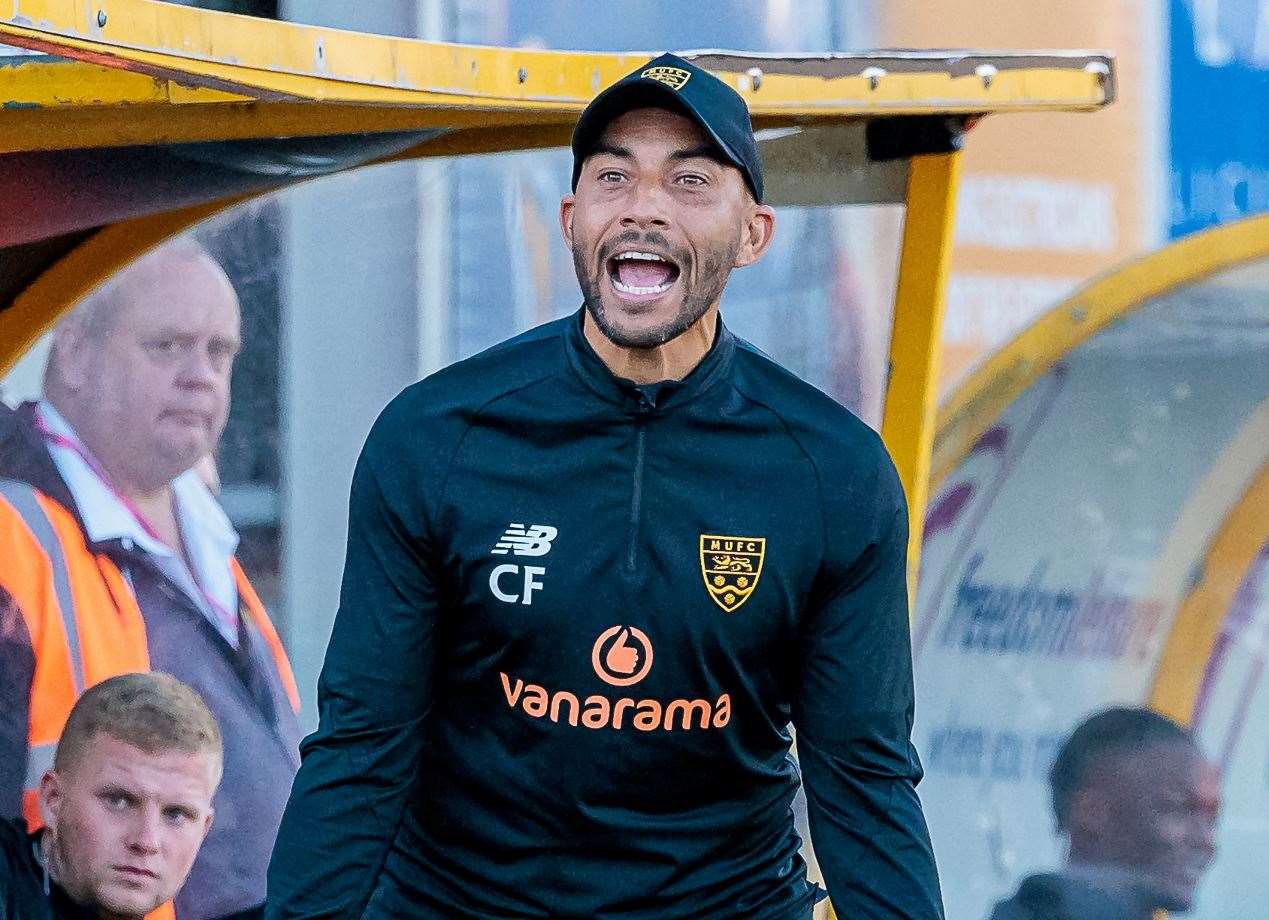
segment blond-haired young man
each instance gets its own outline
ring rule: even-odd
[[[21,819],[0,821],[0,916],[8,920],[62,920],[66,918],[138,920],[165,906],[182,886],[213,821],[212,799],[222,774],[223,752],[220,730],[203,701],[194,691],[171,676],[154,672],[120,675],[87,689],[72,711],[58,745],[52,768],[42,778],[39,798],[45,828],[29,836]]]

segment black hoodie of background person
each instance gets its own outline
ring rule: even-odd
[[[685,380],[641,387],[615,378],[585,341],[580,314],[542,326],[410,387],[385,410],[370,435],[354,476],[341,603],[320,684],[320,728],[309,738],[270,868],[267,917],[620,918],[635,920],[716,917],[774,920],[808,917],[816,889],[807,883],[790,806],[799,782],[788,725],[795,724],[816,852],[840,917],[933,920],[943,914],[932,853],[915,788],[922,772],[910,739],[913,705],[906,583],[907,512],[898,479],[878,436],[850,413],[719,326],[713,348]]]
[[[43,865],[37,856],[39,834],[27,834],[24,821],[20,819],[0,819],[0,920],[97,920],[97,911],[74,903],[55,882],[48,880],[48,893],[44,889],[46,876]]]
[[[1151,902],[1144,895],[1141,888],[1122,875],[1099,877],[1089,872],[1075,873],[1041,873],[1026,878],[1012,897],[997,904],[988,920],[1151,920],[1154,914]]]

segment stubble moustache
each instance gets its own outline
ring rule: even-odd
[[[572,249],[575,268],[585,307],[603,335],[617,346],[635,349],[651,349],[665,344],[683,334],[697,322],[723,292],[740,243],[707,251],[702,258],[698,280],[694,285],[691,279],[692,257],[686,250],[672,246],[661,233],[628,230],[601,247],[597,265],[590,266],[582,241],[575,239]],[[679,267],[679,281],[683,286],[679,309],[675,316],[663,323],[646,329],[630,329],[619,326],[606,314],[601,292],[609,260],[621,250],[639,247],[641,243],[656,247],[670,254]]]

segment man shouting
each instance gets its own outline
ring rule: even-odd
[[[561,202],[562,235],[572,251],[585,307],[407,388],[375,423],[354,476],[348,552],[339,612],[321,681],[320,728],[308,741],[270,870],[269,917],[569,918],[806,920],[821,892],[808,882],[790,807],[801,778],[789,750],[796,725],[815,847],[842,918],[940,918],[942,909],[930,843],[914,787],[922,772],[909,740],[913,706],[905,579],[906,508],[897,476],[877,436],[847,411],[734,336],[719,319],[720,299],[731,271],[759,260],[775,229],[748,111],[734,90],[686,61],[666,54],[601,93],[582,114],[573,136],[573,192]]]

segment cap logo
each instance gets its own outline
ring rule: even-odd
[[[640,77],[657,81],[677,91],[681,89],[687,83],[691,76],[690,72],[679,68],[667,66],[656,66],[648,68],[641,72]]]

